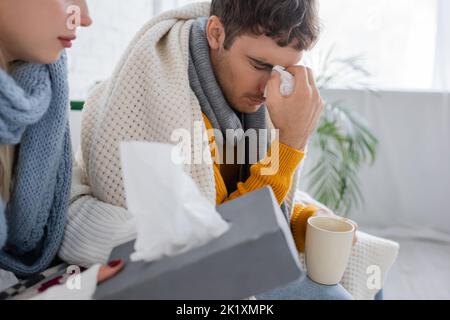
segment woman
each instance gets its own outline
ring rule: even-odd
[[[27,277],[45,270],[53,262],[62,240],[71,184],[71,156],[70,135],[68,124],[68,110],[69,100],[65,48],[70,48],[76,37],[77,26],[87,27],[92,23],[85,0],[1,0],[0,5],[0,263],[0,268],[12,272],[19,277]],[[97,279],[103,281],[123,267],[123,263],[114,262],[115,267],[101,267]]]

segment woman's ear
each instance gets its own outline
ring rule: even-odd
[[[225,31],[223,25],[218,17],[213,15],[209,17],[208,22],[206,28],[206,33],[210,48],[214,50],[218,50],[223,47],[223,46],[225,39]]]

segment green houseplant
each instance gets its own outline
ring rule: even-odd
[[[325,101],[325,108],[315,133],[311,139],[313,158],[317,160],[307,174],[309,192],[319,201],[341,215],[347,216],[353,208],[358,208],[363,204],[364,199],[360,189],[360,181],[357,175],[364,164],[373,164],[375,160],[378,141],[363,118],[343,101]],[[333,46],[328,52],[311,57],[311,66],[316,72],[316,81],[320,90],[328,89],[338,84],[341,88],[369,90],[368,81],[370,74],[364,67],[362,58],[358,56],[343,59],[333,57],[334,49]]]

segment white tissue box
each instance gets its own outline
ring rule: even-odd
[[[299,266],[298,255],[289,226],[270,187],[266,187],[218,207],[217,210],[227,222],[231,224],[230,230],[220,237],[212,240],[203,246],[173,257],[166,257],[154,262],[131,262],[129,258],[134,249],[134,241],[120,246],[113,250],[109,260],[123,259],[127,264],[122,272],[97,288],[94,299],[146,299],[193,300],[197,299],[212,300],[244,299],[285,285],[300,278],[302,272]]]

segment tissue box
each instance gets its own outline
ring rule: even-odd
[[[213,240],[203,246],[173,257],[167,257],[151,263],[139,262],[131,262],[129,258],[134,249],[134,241],[115,248],[110,256],[110,260],[122,259],[127,262],[124,270],[116,276],[102,284],[97,289],[93,299],[147,299],[192,300],[196,299],[215,300],[244,299],[287,284],[300,278],[302,274],[299,266],[298,255],[287,221],[281,210],[271,189],[267,187],[244,196],[220,206],[216,209],[230,225],[230,230],[219,238]]]

